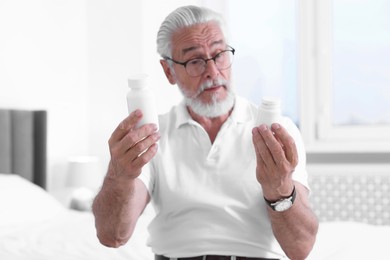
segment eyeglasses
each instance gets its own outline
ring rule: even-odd
[[[203,74],[206,68],[208,61],[213,60],[216,66],[219,70],[224,70],[230,68],[231,65],[233,61],[235,50],[235,49],[229,46],[227,47],[231,48],[229,50],[225,50],[218,53],[213,57],[212,58],[206,59],[201,58],[191,59],[185,62],[180,62],[176,61],[171,58],[167,57],[164,57],[164,59],[169,60],[177,64],[184,66],[188,74],[193,77],[197,77]]]

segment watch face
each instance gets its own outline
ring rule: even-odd
[[[288,209],[292,206],[292,204],[291,200],[287,199],[280,201],[275,205],[275,210],[278,211],[284,211]]]

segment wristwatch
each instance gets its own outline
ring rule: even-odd
[[[292,207],[296,197],[296,193],[295,184],[291,195],[285,198],[283,198],[274,202],[267,200],[264,196],[264,198],[266,202],[274,211],[281,212],[285,211]]]

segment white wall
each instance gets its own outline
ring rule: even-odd
[[[90,149],[103,159],[106,166],[109,156],[107,141],[114,129],[127,114],[127,110],[125,97],[128,90],[127,79],[131,74],[146,73],[150,75],[150,83],[157,96],[157,106],[160,113],[166,112],[171,105],[178,102],[180,95],[176,88],[168,83],[159,64],[159,57],[156,51],[156,34],[162,20],[175,8],[179,5],[199,2],[197,1],[117,1],[113,4],[106,0],[89,0],[87,5],[88,15],[88,46],[89,84],[91,97],[90,116]]]
[[[27,109],[48,109],[48,159],[49,189],[55,189],[63,185],[68,158],[79,155],[94,155],[100,157],[102,164],[102,171],[105,171],[109,158],[107,141],[114,129],[127,114],[125,95],[128,90],[127,79],[131,74],[148,73],[151,78],[151,87],[155,89],[160,113],[166,112],[172,105],[180,100],[180,95],[175,86],[169,85],[160,67],[155,42],[157,30],[162,20],[176,7],[187,4],[198,4],[201,0],[169,0],[165,1],[147,0],[24,0],[0,0],[0,107]]]
[[[88,116],[87,62],[86,49],[87,44],[86,31],[85,1],[75,0],[34,0],[1,0],[0,6],[0,106],[24,109],[48,109],[48,135],[49,171],[62,172],[67,157],[71,154],[83,154],[88,153],[88,144],[85,140],[88,136],[88,127],[86,123]]]
[[[154,0],[134,1],[115,1],[115,5],[109,0],[89,0],[87,5],[88,29],[88,68],[90,101],[89,112],[89,152],[100,157],[105,168],[109,160],[108,140],[113,130],[127,115],[126,94],[128,90],[127,78],[133,74],[146,73],[150,75],[150,84],[157,97],[157,107],[160,114],[168,111],[171,106],[179,101],[181,96],[176,86],[170,85],[166,79],[159,62],[160,58],[156,51],[156,35],[161,22],[173,9],[186,4],[196,4],[200,1],[185,1],[181,0],[159,1]]]
[[[180,5],[193,4],[202,4],[226,13],[223,7],[224,0],[141,0],[0,0],[0,107],[14,108],[43,109],[48,110],[48,158],[49,188],[55,188],[62,185],[68,158],[77,155],[97,155],[101,160],[103,173],[109,159],[109,154],[107,142],[112,131],[127,114],[125,98],[127,90],[127,79],[129,75],[143,72],[151,75],[151,87],[156,91],[159,112],[164,113],[181,98],[175,86],[169,85],[161,70],[155,44],[156,33],[161,22],[169,12]],[[316,160],[309,156],[309,160]]]

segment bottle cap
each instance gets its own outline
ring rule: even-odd
[[[148,75],[146,74],[137,74],[130,77],[129,76],[128,82],[128,86],[131,88],[143,88],[147,86],[148,84]]]
[[[263,107],[274,108],[280,108],[281,102],[279,98],[273,97],[263,97],[262,100],[262,105]]]

